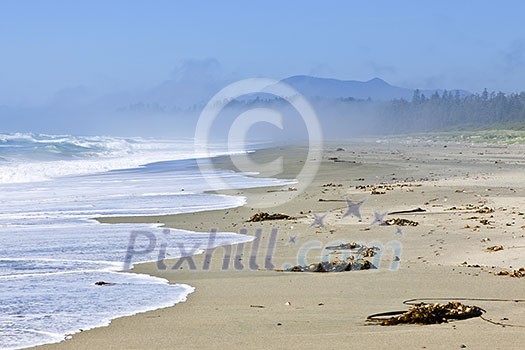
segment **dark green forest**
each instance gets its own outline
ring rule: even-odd
[[[518,94],[505,94],[501,92],[489,92],[485,89],[481,94],[475,94],[460,96],[459,92],[453,93],[445,91],[440,94],[437,92],[427,98],[416,89],[411,102],[401,99],[381,104],[377,112],[380,119],[395,131],[405,130],[416,131],[434,131],[438,130],[445,131],[462,129],[469,130],[496,128],[525,129],[525,91]]]
[[[362,134],[396,134],[444,131],[501,129],[518,130],[525,130],[525,92],[509,94],[498,92],[489,92],[485,89],[482,93],[461,95],[460,91],[447,92],[449,91],[435,92],[430,96],[426,96],[416,89],[411,100],[399,99],[388,101],[380,101],[357,99],[350,97],[331,100],[324,98],[309,98],[311,103],[317,111],[318,116],[325,129],[329,131],[332,136],[340,136]],[[278,108],[288,104],[280,99],[258,99],[230,102],[230,106],[243,108],[264,107]]]

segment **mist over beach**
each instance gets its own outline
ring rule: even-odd
[[[450,2],[426,3],[374,1],[368,3],[299,1],[254,3],[198,1],[194,2],[58,1],[4,1],[0,3],[0,349],[195,349],[199,348],[240,349],[388,348],[393,349],[521,349],[525,340],[525,299],[522,292],[525,281],[525,159],[525,40],[522,2]]]

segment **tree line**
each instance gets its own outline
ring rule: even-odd
[[[416,90],[411,101],[399,99],[384,103],[377,109],[378,116],[382,122],[391,127],[395,132],[405,128],[409,131],[423,131],[469,129],[502,128],[525,129],[525,92],[509,94],[498,92],[488,92],[486,88],[481,94],[472,94],[461,96],[459,92],[449,92],[445,91],[441,93],[435,92],[428,98]]]

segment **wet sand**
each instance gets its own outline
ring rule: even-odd
[[[248,203],[241,208],[160,217],[103,219],[104,222],[162,222],[168,227],[207,232],[214,229],[251,235],[261,232],[259,240],[232,248],[231,254],[223,248],[182,261],[180,268],[172,269],[177,260],[165,261],[166,269],[159,269],[156,263],[139,264],[133,271],[167,278],[170,282],[188,284],[197,288],[187,301],[170,308],[161,309],[115,320],[109,326],[81,332],[65,342],[38,347],[44,349],[191,349],[204,348],[227,349],[294,349],[327,348],[452,349],[465,347],[475,349],[521,349],[525,340],[525,302],[513,302],[524,298],[525,279],[495,275],[502,270],[512,271],[525,266],[525,185],[523,147],[449,143],[406,143],[391,141],[387,143],[368,143],[334,142],[326,144],[319,172],[306,191],[297,194],[286,187],[223,191],[227,193],[247,196]],[[365,323],[369,314],[406,309],[402,302],[412,298],[440,298],[459,301],[484,308],[486,319],[508,325],[504,327],[479,318],[427,326],[406,325],[385,327]],[[354,242],[382,248],[377,256],[370,258],[378,269],[333,273],[297,273],[276,271],[286,266],[299,264],[298,257],[309,263],[319,262],[325,252],[331,259],[344,259],[344,251],[323,251],[321,247]],[[276,154],[285,155],[286,167],[280,177],[293,178],[304,165],[305,148],[297,147],[257,152],[254,157],[259,163],[274,159]],[[247,219],[259,211],[253,201],[270,205],[281,198],[298,194],[293,200],[263,211],[288,214],[297,219],[248,223]],[[417,226],[393,226],[372,224],[382,213],[422,208],[425,212],[387,215],[384,219],[402,218],[418,222]],[[364,201],[360,209],[362,220],[347,214],[347,200]],[[216,165],[226,168],[231,166],[227,158],[219,158]],[[464,298],[504,299],[509,301],[473,301]],[[486,248],[501,244],[504,250],[489,252]],[[209,260],[211,269],[204,271],[202,267]]]

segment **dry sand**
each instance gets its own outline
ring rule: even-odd
[[[344,142],[327,144],[318,174],[309,188],[292,201],[266,210],[296,216],[296,220],[247,223],[247,219],[257,211],[252,200],[268,203],[293,193],[280,188],[271,188],[225,191],[247,196],[248,204],[240,208],[181,215],[141,218],[114,218],[105,222],[163,222],[169,227],[208,232],[211,228],[238,233],[244,227],[249,235],[255,235],[256,229],[262,229],[256,261],[259,269],[250,268],[250,253],[255,243],[245,244],[239,256],[228,258],[229,268],[222,271],[224,248],[213,251],[210,271],[202,271],[203,255],[193,257],[198,270],[191,270],[189,262],[184,260],[181,269],[171,270],[176,261],[166,261],[167,269],[159,270],[154,262],[135,267],[135,272],[146,273],[196,287],[186,302],[170,307],[114,320],[110,326],[75,334],[71,340],[38,348],[44,349],[314,349],[380,348],[397,349],[523,349],[525,341],[525,303],[459,300],[484,308],[486,318],[509,326],[495,325],[479,318],[427,326],[406,325],[389,327],[365,324],[367,314],[406,309],[403,300],[413,298],[442,298],[449,300],[474,298],[525,299],[525,278],[498,276],[494,272],[525,267],[525,215],[525,177],[523,173],[523,147],[505,146],[426,143],[409,144],[392,141],[388,143],[356,143]],[[271,238],[272,227],[278,229],[275,251],[270,262],[280,269],[285,263],[296,264],[302,248],[311,247],[306,256],[309,263],[321,260],[321,247],[332,242],[360,242],[382,246],[379,269],[336,273],[297,273],[266,270],[264,258]],[[305,148],[293,148],[257,152],[255,156],[260,163],[274,158],[276,153],[286,155],[286,168],[281,177],[293,177],[303,165]],[[398,228],[394,226],[370,225],[377,213],[419,208],[427,209],[424,213],[391,215],[386,218],[404,218],[418,222],[419,226]],[[362,221],[351,215],[345,217],[346,199],[365,200],[361,208]],[[392,184],[383,194],[371,195],[371,188],[359,189],[355,186],[382,183]],[[467,204],[495,209],[494,213],[476,213],[476,209],[466,209]],[[323,227],[312,226],[314,214],[325,215]],[[504,250],[487,253],[486,247],[502,244]],[[400,258],[398,269],[390,269],[395,254]],[[390,248],[398,241],[403,252],[394,253]],[[220,166],[229,167],[228,159],[217,159]]]

